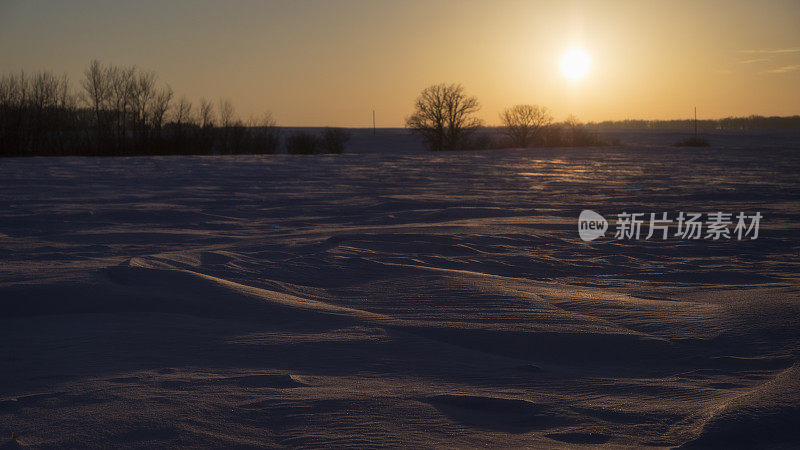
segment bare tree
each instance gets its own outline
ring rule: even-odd
[[[575,115],[571,114],[565,119],[564,124],[568,133],[567,138],[567,145],[572,146],[578,145],[583,133],[582,134],[583,129],[581,123]]]
[[[170,103],[173,96],[173,92],[170,86],[169,85],[157,91],[148,109],[148,114],[152,127],[158,132],[160,132],[164,123],[164,118],[170,107]]]
[[[95,120],[95,125],[99,133],[104,133],[108,128],[106,122],[104,113],[108,108],[109,99],[111,94],[111,85],[107,70],[101,66],[99,60],[92,60],[90,65],[84,73],[85,78],[80,82],[85,92],[84,100],[94,112]]]
[[[223,153],[234,154],[239,152],[244,136],[244,125],[235,117],[235,109],[231,101],[224,99],[219,99],[219,123],[220,129],[218,135],[218,142],[220,149]]]
[[[251,152],[259,154],[271,154],[276,152],[280,143],[280,131],[276,125],[276,122],[271,113],[267,112],[258,118],[252,117],[249,121]]]
[[[175,107],[172,120],[179,128],[185,125],[192,125],[198,121],[194,115],[194,111],[192,103],[185,97],[181,97]]]
[[[219,99],[219,109],[220,127],[226,128],[234,126],[236,121],[235,116],[235,109],[231,101],[224,99]]]
[[[200,107],[200,124],[202,128],[207,128],[215,126],[214,113],[213,103],[202,97]]]
[[[277,124],[271,112],[268,111],[259,116],[251,116],[248,122],[248,126],[253,127],[258,127],[273,128],[277,126]]]
[[[548,126],[552,123],[553,119],[546,108],[535,105],[520,104],[505,109],[500,115],[501,120],[505,127],[504,132],[509,139],[512,146],[520,148],[526,148],[533,144],[539,136],[542,129]]]
[[[128,126],[128,122],[131,117],[132,107],[136,86],[135,81],[136,71],[135,67],[121,67],[111,66],[107,69],[111,83],[111,95],[113,110],[115,117],[114,125],[116,132],[118,149],[124,152],[126,145]]]
[[[29,149],[33,152],[48,152],[61,153],[66,139],[66,133],[72,125],[71,121],[75,108],[73,97],[70,92],[67,75],[57,76],[50,72],[36,72],[30,80],[30,90],[29,101],[26,107],[28,111],[27,117],[29,142]]]
[[[54,108],[64,107],[68,101],[69,93],[68,80],[65,74],[60,77],[48,72],[38,72],[32,77],[31,84],[30,102],[35,109],[41,111]]]
[[[18,76],[12,74],[5,78],[2,84],[2,114],[3,138],[0,142],[2,145],[4,154],[23,154],[26,149],[27,135],[26,137],[28,109],[30,94],[30,83],[23,70]]]
[[[0,79],[0,104],[5,108],[10,108],[22,102],[21,96],[25,89],[23,86],[25,83],[24,71],[18,76],[14,74],[3,75]]]
[[[148,125],[148,113],[156,94],[155,92],[156,76],[154,72],[138,72],[129,81],[130,84],[129,89],[131,115],[131,119],[135,133],[142,134]]]
[[[480,105],[476,97],[467,96],[461,84],[437,84],[424,89],[415,102],[415,112],[406,121],[406,126],[421,136],[432,150],[455,150],[467,146],[469,139],[481,124],[480,120],[473,115],[480,109]]]

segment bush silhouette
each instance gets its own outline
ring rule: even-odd
[[[553,119],[546,108],[533,105],[525,105],[521,104],[506,108],[500,116],[502,122],[505,127],[503,131],[509,141],[510,146],[520,148],[526,148],[532,146],[540,139],[542,130],[550,125]]]
[[[326,128],[323,132],[320,141],[320,146],[323,152],[328,153],[339,154],[343,153],[347,142],[350,140],[350,133],[344,129],[338,128]]]
[[[710,145],[708,141],[701,137],[694,136],[677,141],[673,146],[684,147],[706,147]]]
[[[287,153],[299,155],[309,155],[315,153],[319,145],[319,141],[317,137],[310,133],[306,132],[296,132],[288,137],[286,140],[286,145]]]

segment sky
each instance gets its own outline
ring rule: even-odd
[[[573,114],[583,121],[689,118],[696,105],[700,119],[750,115],[800,115],[800,3],[796,1],[602,1],[404,0],[168,1],[66,1],[0,0],[0,72],[48,70],[67,74],[77,90],[84,70],[92,59],[155,71],[176,93],[198,104],[201,97],[230,99],[243,119],[270,111],[281,126],[371,126],[374,109],[378,127],[400,127],[412,111],[415,98],[424,87],[437,83],[459,83],[483,105],[479,115],[488,125],[497,124],[503,107],[524,103],[546,106],[558,121]],[[579,80],[566,76],[560,67],[563,55],[576,49],[589,60],[589,71]]]

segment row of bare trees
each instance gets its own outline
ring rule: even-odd
[[[48,72],[10,74],[0,76],[0,156],[62,155],[208,154],[275,153],[280,143],[279,131],[269,112],[244,122],[236,114],[233,104],[225,99],[215,103],[203,98],[197,107],[184,97],[176,101],[171,86],[159,83],[157,74],[132,67],[105,65],[93,60],[84,73],[78,93],[71,89],[66,75],[58,76]]]
[[[85,101],[92,111],[96,142],[100,147],[100,153],[123,154],[172,153],[185,154],[213,154],[273,153],[278,149],[280,136],[274,120],[269,112],[244,122],[237,116],[234,106],[229,100],[221,99],[216,103],[203,97],[197,107],[184,97],[174,102],[172,88],[168,85],[159,85],[155,73],[142,71],[134,67],[105,66],[94,60],[85,72],[81,83]]]
[[[70,92],[67,76],[57,76],[48,72],[42,72],[31,75],[21,72],[0,77],[0,155],[15,155],[27,152],[38,154],[45,152],[62,152],[71,146],[74,132],[78,127],[80,120],[77,113],[77,97]]]
[[[157,85],[157,76],[152,72],[141,71],[134,67],[103,66],[95,59],[85,72],[85,77],[81,82],[87,105],[92,111],[98,144],[105,149],[115,148],[116,153],[129,153],[131,147],[136,148],[154,144],[161,136],[165,117],[174,93],[169,85],[161,87]]]
[[[483,122],[475,116],[481,108],[476,97],[467,95],[461,84],[436,84],[424,89],[415,102],[415,112],[406,119],[406,126],[421,137],[431,150],[437,151],[444,150],[491,148],[524,148],[536,146],[568,146],[605,145],[595,134],[589,133],[575,117],[571,115],[564,123],[555,123],[547,108],[535,105],[521,104],[507,108],[500,114],[502,138],[497,138],[481,131]]]

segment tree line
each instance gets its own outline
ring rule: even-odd
[[[104,65],[95,59],[85,71],[78,92],[72,89],[66,76],[45,71],[29,74],[22,72],[0,76],[0,156],[69,155],[106,156],[179,154],[272,154],[279,149],[283,136],[269,112],[245,121],[239,118],[232,103],[224,98],[216,102],[203,98],[196,105],[184,97],[176,100],[171,86],[159,82],[157,74],[134,67]],[[300,131],[285,138],[288,153],[341,153],[349,136],[344,130],[326,129],[319,135]]]

